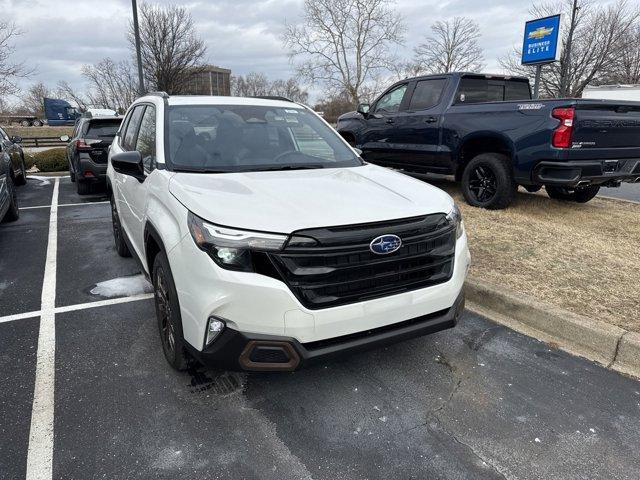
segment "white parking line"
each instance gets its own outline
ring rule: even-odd
[[[55,315],[57,240],[57,209],[59,186],[59,178],[55,178],[50,215],[48,242],[41,301],[41,313],[39,331],[35,382],[27,460],[26,480],[50,480],[52,476],[54,402],[55,367]]]
[[[98,301],[90,302],[59,307],[56,307],[52,312],[56,314],[88,309],[120,304],[151,299],[155,296],[150,292],[149,294],[142,294],[124,297],[120,297]],[[31,318],[38,317],[43,314],[42,310],[38,310],[36,311],[32,311],[0,317],[0,323],[4,323]]]
[[[56,205],[59,207],[69,207],[76,206],[93,205],[106,204],[110,202],[108,201],[88,202],[70,203],[66,204],[62,204]],[[34,206],[20,207],[20,210],[41,209],[48,208],[52,207],[50,205],[37,205],[39,206]]]

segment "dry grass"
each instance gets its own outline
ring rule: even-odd
[[[490,211],[470,207],[464,201],[457,185],[449,182],[431,182],[449,192],[456,200],[461,208],[470,242],[472,257],[471,275],[497,285],[533,296],[547,303],[640,333],[640,205],[597,198],[586,204],[567,203],[549,199],[543,191],[537,194],[519,193],[515,202],[510,208],[500,211]]]
[[[71,136],[73,131],[73,126],[50,126],[46,125],[39,127],[32,127],[10,126],[2,127],[10,137],[16,135],[24,138],[41,137],[59,137],[63,135],[67,135]]]

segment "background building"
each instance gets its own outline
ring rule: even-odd
[[[184,94],[191,95],[212,95],[231,96],[230,84],[231,70],[209,65],[201,67],[193,73],[188,84],[184,90]]]

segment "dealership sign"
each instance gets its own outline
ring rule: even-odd
[[[558,43],[560,36],[560,20],[561,14],[548,17],[542,18],[526,22],[525,27],[521,64],[526,65],[550,63],[559,60],[559,52]]]

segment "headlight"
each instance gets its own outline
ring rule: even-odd
[[[453,209],[446,217],[448,224],[455,225],[456,231],[456,239],[459,239],[462,235],[464,231],[464,225],[461,213],[456,204]]]
[[[233,270],[246,271],[253,271],[252,250],[267,251],[276,251],[282,249],[288,237],[284,235],[271,234],[232,229],[211,224],[189,212],[188,217],[188,226],[192,237],[199,248],[207,253],[221,267]]]

